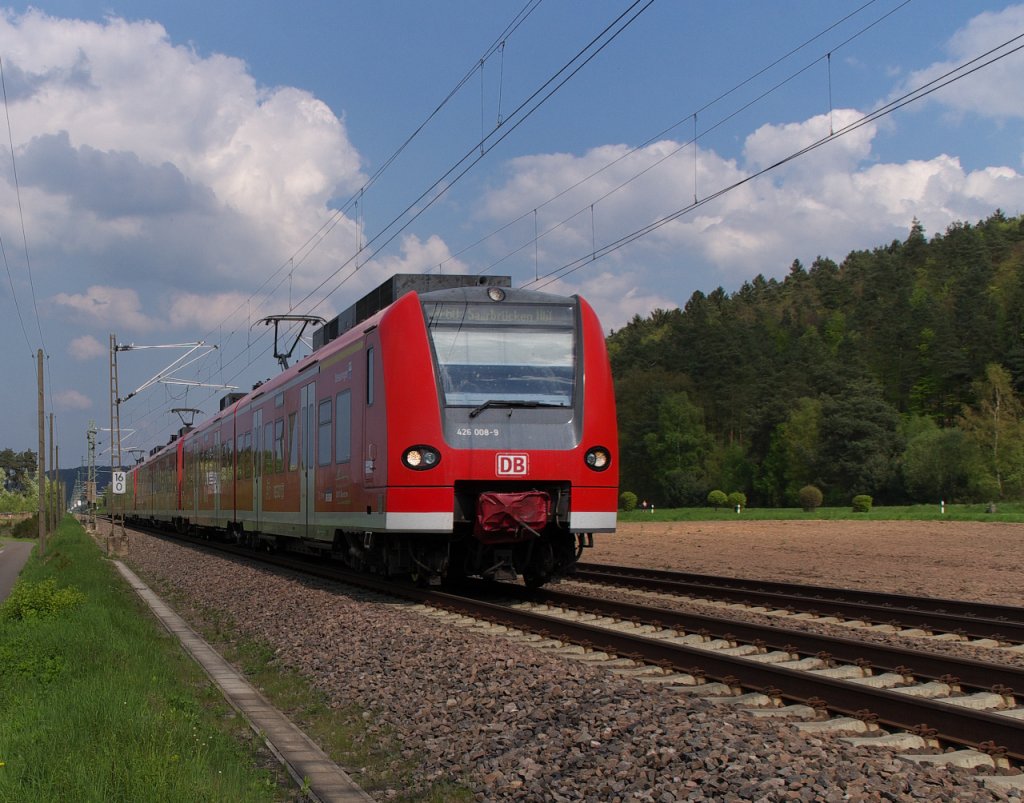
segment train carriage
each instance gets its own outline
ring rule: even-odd
[[[161,505],[154,518],[225,534],[244,543],[328,554],[358,568],[389,574],[411,574],[428,582],[467,575],[507,579],[522,575],[534,585],[568,572],[594,533],[615,530],[618,473],[614,394],[603,335],[596,314],[583,299],[512,289],[508,277],[432,277],[399,275],[390,280],[315,333],[313,354],[247,394],[227,396],[214,419],[183,435],[176,462],[162,456],[135,469],[158,487],[179,486],[181,503],[173,516]]]

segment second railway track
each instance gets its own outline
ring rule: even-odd
[[[488,631],[556,648],[580,660],[606,663],[611,671],[635,676],[640,680],[724,701],[730,697],[751,707],[752,716],[791,716],[819,722],[806,727],[830,728],[820,721],[830,716],[853,734],[882,727],[909,733],[903,747],[970,747],[978,764],[1004,768],[1024,762],[1024,709],[1017,705],[1017,695],[1024,697],[1024,669],[766,626],[753,625],[726,618],[689,615],[673,611],[508,584],[470,583],[457,594],[415,587],[291,559],[274,559],[275,565],[427,605],[443,616],[466,617],[468,625],[483,621]],[[227,549],[248,558],[262,557],[240,548]],[[877,734],[869,740],[884,746]]]
[[[1024,608],[979,602],[915,596],[861,590],[655,570],[598,564],[579,564],[571,579],[584,582],[762,607],[768,609],[902,627],[926,633],[951,633],[965,638],[989,640],[1009,645],[1024,644]]]

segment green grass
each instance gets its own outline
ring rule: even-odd
[[[823,507],[811,512],[806,512],[799,508],[744,508],[737,514],[733,508],[727,507],[716,510],[709,507],[655,509],[653,513],[637,509],[629,512],[620,511],[618,517],[620,522],[661,521],[677,521],[758,520],[770,521],[783,520],[910,520],[933,521],[945,520],[1024,523],[1024,502],[1002,502],[996,504],[997,512],[989,514],[987,504],[968,504],[946,505],[943,513],[938,503],[930,505],[888,506],[873,507],[869,513],[854,513],[850,507]]]
[[[45,560],[33,554],[11,596],[0,608],[0,801],[244,801],[297,800],[293,790],[279,787],[279,771],[264,768],[267,756],[242,719],[229,708],[203,673],[147,614],[133,592],[74,520],[68,517],[48,539]]]

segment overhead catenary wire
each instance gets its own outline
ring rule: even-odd
[[[866,114],[856,120],[771,164],[687,206],[670,213],[603,246],[597,253],[598,258],[606,256],[668,224],[696,209],[818,148],[896,111],[1007,57],[1024,49],[1024,43],[998,55],[993,54],[1024,38],[1022,33],[975,57]],[[575,272],[593,261],[589,256],[574,260],[541,277],[548,280],[537,284],[542,288],[565,276]],[[536,283],[530,281],[526,287]],[[989,60],[978,63],[991,56]]]
[[[413,215],[412,212],[436,187],[450,178],[454,170],[476,153],[476,150],[479,146],[484,154],[506,137],[542,103],[551,97],[557,89],[574,75],[605,46],[616,37],[643,11],[650,6],[651,2],[647,3],[615,31],[614,26],[640,5],[639,1],[635,2],[624,11],[584,48],[560,70],[555,73],[528,98],[522,103],[510,117],[502,120],[503,123],[516,114],[528,110],[510,126],[499,132],[497,129],[468,151],[467,154],[429,188],[420,195],[417,199],[398,215],[374,237],[367,240],[360,248],[355,255],[344,263],[330,276],[307,294],[305,298],[298,302],[295,306],[301,305],[315,296],[327,283],[332,278],[338,277],[343,270],[353,264],[360,265],[358,258],[363,251],[372,245],[377,244],[375,253],[378,253],[432,204],[436,202],[441,195],[478,161],[479,157],[473,161],[446,186],[432,197],[426,205],[420,208]],[[725,96],[751,81],[774,65],[803,48],[857,13],[874,4],[878,0],[870,0],[857,9],[831,25],[826,29],[771,63],[727,92],[723,93],[701,108],[705,109]],[[316,304],[311,307],[311,311],[316,309],[320,306],[355,274],[355,270],[351,270],[342,276],[335,286],[320,299]],[[230,382],[235,381],[240,374],[254,362],[252,352],[250,348],[246,355],[248,359],[245,366],[238,371],[235,375],[226,381]],[[548,87],[557,80],[555,87],[545,95],[531,108],[527,105]],[[241,358],[241,353],[225,362],[223,366],[228,367]],[[398,230],[393,231],[385,240],[377,245],[378,240],[388,234],[389,227],[396,225]],[[399,225],[402,218],[407,212],[412,215]],[[609,30],[614,32],[602,43],[601,37],[609,34]],[[573,69],[558,82],[558,78],[569,70]],[[500,44],[505,40],[502,36],[495,41]],[[269,347],[258,353],[262,355],[269,351]],[[473,69],[467,75],[465,80],[472,76]],[[494,142],[488,142],[488,137],[494,137]],[[593,226],[594,214],[591,210],[591,219]],[[592,242],[596,243],[596,233],[592,238]],[[535,4],[527,9],[532,11]],[[596,258],[596,245],[594,247],[595,254],[593,258]],[[906,0],[900,7],[910,1]],[[883,20],[889,14],[882,16]],[[336,220],[330,224],[336,225]],[[878,20],[871,24],[878,24]],[[501,136],[494,136],[498,132]],[[591,48],[593,52],[587,53]]]
[[[361,238],[363,207],[366,191],[373,186],[435,117],[443,110],[481,67],[496,52],[503,52],[507,41],[534,12],[544,0],[528,0],[521,8],[479,58],[449,91],[420,124],[415,128],[351,197],[328,217],[315,232],[272,272],[262,282],[246,299],[242,301],[202,338],[211,339],[215,328],[222,335],[224,325],[240,312],[243,307],[251,309],[253,301],[258,299],[257,308],[274,297],[283,285],[327,237],[346,217],[345,212],[358,208],[359,219],[357,223]],[[247,361],[228,381],[234,381],[260,357],[271,351],[269,345],[253,356],[252,346],[270,335],[265,331],[247,343],[245,354]],[[221,350],[220,372],[242,358],[242,352],[224,362]],[[237,327],[228,331],[228,341],[238,331]],[[364,248],[361,239],[356,259]],[[289,310],[295,306],[289,300]]]
[[[456,183],[494,147],[506,138],[619,35],[655,1],[635,0],[629,6],[609,23],[565,64],[548,78],[509,115],[503,119],[501,126],[493,129],[419,196],[323,281],[295,304],[297,308],[311,299],[334,278],[347,268],[358,263],[359,256],[383,237],[377,252],[391,242]],[[506,39],[509,31],[515,29],[539,5],[539,0],[528,4],[491,47],[491,52]],[[321,306],[355,274],[352,270],[341,278],[333,288],[308,309],[312,313]],[[233,382],[253,361],[250,353],[248,363],[225,383]],[[440,187],[425,205],[417,209],[420,203]],[[229,367],[241,354],[224,362]],[[474,74],[472,69],[461,83],[465,83]],[[336,215],[330,225],[335,225],[341,219]],[[483,149],[483,154],[476,155],[477,146]],[[277,272],[289,264],[287,260]],[[452,177],[462,164],[463,169]],[[268,346],[260,354],[270,351]],[[267,334],[256,337],[256,342]],[[260,287],[265,287],[271,277]]]
[[[221,324],[240,311],[241,307],[254,299],[287,268],[294,269],[301,266],[335,228],[346,218],[345,212],[357,208],[361,219],[366,192],[373,187],[402,154],[472,78],[482,64],[500,48],[504,47],[505,42],[533,13],[544,0],[528,0],[467,72],[463,75],[419,125],[415,127],[358,189],[325,220],[317,230],[311,235],[261,283],[259,287],[222,320]],[[282,279],[266,294],[265,299],[270,300],[283,283]],[[212,336],[212,329],[205,337]]]
[[[531,214],[553,203],[597,176],[665,137],[684,123],[693,119],[693,138],[683,146],[694,145],[695,195],[696,202],[697,116],[743,88],[852,18],[876,4],[880,0],[868,0],[866,2],[739,82],[680,119],[661,129],[636,146],[565,188],[519,216],[451,254],[442,264],[458,258],[518,223]],[[839,49],[873,28],[909,4],[913,0],[905,0],[886,12],[838,44],[834,49]],[[723,120],[719,124],[735,116],[809,68],[820,59],[816,60],[766,92],[762,93]],[[485,273],[496,266],[492,265],[481,272]],[[713,126],[704,132],[708,133],[718,126]]]
[[[366,243],[364,249],[381,240],[378,251],[389,244],[444,195],[489,152],[512,133],[653,4],[654,0],[637,0],[610,23],[561,68],[553,74],[515,109],[503,123],[502,127],[494,129],[460,158],[440,177]],[[356,260],[357,254],[347,260],[330,276],[310,291],[302,301],[308,301],[332,279]],[[313,312],[324,303],[352,276],[348,274],[309,309]],[[513,123],[506,125],[509,120],[521,114]]]
[[[22,239],[25,262],[40,345],[44,352],[47,352],[37,303],[30,256],[18,175],[13,136],[13,130],[10,115],[3,64],[4,59],[0,58],[0,87],[2,91],[10,152],[12,173],[15,189]],[[17,296],[12,280],[11,284],[12,292],[18,312],[19,319],[22,323],[22,327],[31,352],[31,346],[17,300]],[[10,278],[10,271],[5,250],[3,257]]]
[[[734,188],[740,186],[758,176],[778,167],[794,158],[796,158],[806,152],[820,146],[821,144],[825,144],[829,139],[844,135],[846,133],[850,133],[854,128],[847,127],[838,131],[831,131],[830,136],[816,143],[808,148],[790,155],[787,159],[781,160],[776,164],[768,167],[750,176],[746,177],[741,181],[729,187],[723,188],[708,196],[698,201],[695,188],[695,203],[692,205],[676,211],[658,221],[650,226],[644,227],[611,243],[608,243],[597,248],[596,241],[596,235],[592,232],[590,253],[585,258],[588,263],[605,256],[617,249],[623,247],[641,236],[651,232],[681,215],[697,207],[715,199]],[[540,277],[535,276],[535,283],[538,279],[546,281],[542,286],[546,286],[557,279],[574,272],[584,265],[577,265],[576,262],[571,262],[555,270]],[[350,279],[353,274],[352,272],[342,277],[337,287],[335,287],[312,309],[315,309],[342,285]],[[393,240],[396,235],[413,221],[409,220],[398,232],[396,232],[386,239],[383,243],[379,244],[375,253],[379,253],[382,249],[385,246]],[[351,260],[342,265],[332,276],[332,278],[339,276],[340,272],[351,264]],[[322,283],[313,292],[306,296],[300,304],[309,299],[320,289],[326,284]],[[829,57],[836,49],[836,47],[829,51],[828,56],[824,56],[811,63],[820,63],[821,59]],[[702,136],[706,136],[707,132],[713,130],[714,126],[713,125],[700,134]],[[593,208],[595,201],[589,203],[587,208],[591,210],[591,214],[593,215]],[[896,9],[893,9],[889,14],[893,13],[907,4],[906,1]],[[883,113],[887,114],[890,113],[903,106],[898,106]],[[901,105],[905,105],[919,98],[911,98]],[[235,360],[230,360],[225,363],[225,367],[230,366]],[[862,125],[871,122],[871,119],[866,119],[860,123]],[[388,231],[386,226],[376,237],[380,237],[382,233]],[[526,214],[534,214],[536,220],[536,208]],[[368,241],[364,247],[369,247],[373,241]],[[406,212],[414,208],[416,204],[412,204]],[[537,244],[536,236],[533,242],[535,249]],[[864,8],[872,4],[868,3],[861,7]],[[421,214],[424,210],[420,210],[416,215]],[[695,157],[696,155],[696,145],[694,143]],[[696,113],[694,113],[694,120],[696,123]],[[695,131],[695,137],[694,142],[696,142],[696,134],[699,133]],[[690,120],[689,116],[683,119],[685,120]],[[436,198],[430,201],[432,204],[436,199]],[[252,363],[251,359],[248,364],[249,365],[253,364]],[[593,228],[593,216],[592,218],[592,230]],[[878,20],[876,22],[872,24],[878,24]],[[492,147],[495,142],[488,147]],[[423,196],[417,200],[422,200]],[[364,249],[361,247],[360,252]],[[441,263],[442,267],[445,263]],[[960,80],[957,78],[953,80]],[[978,67],[979,70],[982,67]],[[237,378],[238,374],[235,375]],[[993,59],[994,61],[998,59]]]

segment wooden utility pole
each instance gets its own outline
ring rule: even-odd
[[[56,476],[55,505],[55,520],[54,524],[55,530],[59,525],[64,515],[65,499],[65,493],[64,484],[61,478],[60,472],[59,447],[59,443],[54,446],[54,472]]]
[[[54,412],[49,413],[49,471],[54,474],[50,482],[47,496],[48,498],[48,524],[47,528],[48,532],[52,532],[56,527],[56,502],[55,489],[56,477],[54,472],[55,460],[54,453],[55,449],[54,438]]]
[[[46,542],[45,493],[45,420],[44,397],[43,352],[40,348],[37,353],[38,421],[38,459],[37,463],[38,475],[38,516],[39,550],[41,555],[45,553]]]

